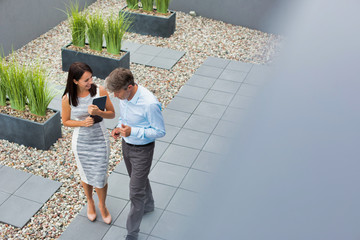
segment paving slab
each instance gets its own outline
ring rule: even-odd
[[[212,133],[217,124],[219,120],[220,119],[214,118],[210,118],[210,117],[193,114],[191,116],[184,126],[184,128],[207,133]]]
[[[236,94],[231,101],[231,104],[230,102],[229,106],[237,108],[248,109],[248,108],[251,104],[253,100],[253,98],[251,97],[240,95]]]
[[[180,188],[196,192],[200,192],[208,187],[212,180],[211,178],[213,175],[207,172],[202,171],[194,169],[190,169],[180,186]]]
[[[169,145],[169,143],[161,141],[162,140],[158,140],[155,142],[155,146],[153,159],[157,159],[156,160],[160,159],[163,154]]]
[[[154,57],[153,55],[149,55],[141,53],[135,53],[137,52],[130,54],[130,61],[136,63],[144,65],[148,65],[150,62]]]
[[[204,88],[209,89],[212,87],[215,82],[217,78],[212,77],[208,77],[200,75],[194,75],[187,81],[186,85],[188,85],[200,87]]]
[[[190,148],[173,144],[171,144],[164,153],[160,159],[160,161],[174,164],[186,167],[191,167],[191,166],[196,158],[200,151],[200,150]]]
[[[183,189],[178,189],[175,194],[168,206],[167,209],[169,211],[185,215],[190,216],[195,212],[197,208],[199,208],[200,197],[198,193],[191,191],[190,191]]]
[[[30,219],[42,206],[43,204],[26,199],[12,195],[6,199],[0,207],[0,222],[1,222],[12,225],[19,228],[22,228]]]
[[[6,200],[12,195],[4,192],[2,192],[0,190],[0,207],[5,201]]]
[[[181,97],[176,95],[168,105],[167,108],[171,109],[185,112],[189,113],[193,113],[193,112],[196,108],[200,102],[200,101],[192,99]]]
[[[252,97],[256,95],[259,90],[259,86],[253,84],[243,83],[239,89],[238,90],[236,94],[246,96]]]
[[[129,185],[130,179],[128,175],[126,174],[120,174],[116,172],[114,172],[110,174],[108,181],[108,195],[111,196],[118,198],[124,199],[125,200],[129,200]]]
[[[73,221],[71,223],[66,229],[60,237],[59,240],[98,240],[103,238],[103,237],[107,232],[110,229],[110,225],[108,225],[102,222],[98,221],[92,222],[87,219],[88,218],[80,215],[77,215]]]
[[[151,66],[157,67],[159,68],[163,68],[169,70],[176,64],[178,60],[169,58],[162,57],[156,56],[150,60],[146,65]]]
[[[149,179],[154,182],[160,183],[175,187],[179,187],[182,181],[189,169],[189,168],[159,161],[149,175]]]
[[[229,138],[215,135],[211,135],[205,145],[203,149],[205,151],[211,152],[219,154],[224,154],[228,153],[229,149],[228,148],[231,142],[231,138],[230,140]]]
[[[157,56],[163,49],[159,47],[148,45],[143,45],[139,47],[136,51],[136,53],[146,54],[148,55]]]
[[[226,106],[212,103],[205,102],[201,102],[197,108],[194,112],[194,114],[212,118],[220,119],[224,113],[226,109]]]
[[[246,113],[245,109],[236,108],[232,107],[228,107],[225,111],[221,119],[224,120],[234,122],[239,124],[242,119],[244,119]]]
[[[32,175],[23,185],[14,192],[14,195],[40,203],[44,204],[58,189],[62,184],[62,183],[41,177],[40,176]]]
[[[237,130],[239,122],[237,122],[237,123],[224,120],[220,120],[217,125],[213,132],[214,135],[217,135],[225,137],[233,137],[237,134],[235,130]]]
[[[130,55],[137,50],[143,45],[138,43],[127,41],[123,41],[122,43],[121,50],[123,50],[131,52],[131,54]]]
[[[164,142],[166,142],[171,143],[177,135],[179,132],[181,128],[179,127],[174,126],[166,124],[165,123],[166,135],[162,138],[160,139]]]
[[[181,51],[165,48],[164,48],[156,55],[159,57],[169,58],[171,59],[178,60],[186,53],[185,51]]]
[[[165,109],[164,109],[162,113],[163,115],[164,121],[166,124],[175,126],[179,127],[183,127],[184,125],[191,115],[192,114],[188,113],[171,109],[167,108]]]
[[[154,199],[156,207],[162,209],[166,209],[170,201],[174,195],[177,189],[176,187],[171,186],[159,183],[153,182],[151,182],[151,185]]]
[[[213,89],[209,90],[205,97],[204,97],[202,101],[221,105],[225,105],[225,106],[229,105],[232,100],[234,96],[234,94],[216,90],[211,90]]]
[[[192,166],[193,169],[195,169],[212,173],[216,173],[216,172],[222,161],[223,156],[215,153],[205,151],[201,151],[197,158]]]
[[[208,89],[203,88],[189,85],[185,85],[183,86],[182,86],[177,95],[182,97],[189,98],[201,101],[204,97],[208,91]]]
[[[180,214],[175,213],[168,211],[164,211],[158,222],[152,232],[151,235],[162,239],[176,240],[181,239],[180,236],[183,233],[181,227],[185,225],[188,221],[188,217],[185,216]]]
[[[180,145],[201,150],[202,148],[206,142],[210,135],[210,134],[183,128],[179,132],[173,141],[174,144]]]
[[[238,61],[234,61],[232,60],[226,67],[226,69],[231,70],[246,72],[250,72],[250,71],[254,65],[250,63],[246,63]]]
[[[240,82],[236,82],[232,81],[218,79],[211,88],[212,90],[216,90],[226,92],[235,94],[238,90],[240,88],[241,84]]]
[[[243,72],[236,71],[227,69],[225,69],[221,74],[219,77],[219,79],[221,79],[231,81],[242,83],[245,79],[247,75],[247,73]]]
[[[223,72],[223,68],[214,67],[214,66],[201,65],[196,71],[195,73],[196,75],[200,75],[213,78],[218,78],[221,74]]]
[[[3,166],[0,170],[0,191],[2,191],[7,193],[12,194],[31,177],[31,174],[16,169],[10,168],[12,167]]]
[[[215,67],[222,68],[226,68],[226,67],[231,61],[226,59],[215,57],[211,57],[211,56],[207,58],[203,63],[203,65],[213,66]]]

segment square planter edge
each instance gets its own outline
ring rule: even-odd
[[[62,61],[62,70],[67,72],[70,66],[74,62],[83,62],[89,65],[93,71],[93,75],[99,78],[104,79],[115,69],[119,67],[130,69],[130,52],[120,50],[127,53],[118,59],[105,57],[86,53],[76,51],[66,48],[72,44],[72,42],[61,49]]]
[[[62,137],[60,115],[60,111],[55,110],[51,109],[56,113],[44,123],[35,122],[25,119],[19,118],[5,114],[0,113],[0,124],[1,128],[0,135],[0,139],[3,139],[29,147],[34,147],[38,149],[44,150],[48,150],[58,139]]]
[[[123,10],[127,7],[125,7],[120,10],[120,12],[125,12],[129,14],[129,17],[134,19],[133,23],[128,31],[144,35],[148,35],[162,37],[167,38],[171,36],[174,32],[176,27],[176,11],[170,11],[171,15],[167,17],[154,16],[150,15],[142,14]]]

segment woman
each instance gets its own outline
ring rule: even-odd
[[[90,221],[96,220],[96,212],[93,197],[93,187],[95,187],[99,200],[99,209],[105,223],[111,224],[111,216],[105,204],[107,192],[107,177],[110,148],[109,143],[109,135],[107,130],[104,125],[104,121],[94,123],[94,119],[89,115],[97,115],[103,118],[111,119],[115,117],[114,108],[107,92],[103,87],[97,87],[92,81],[92,70],[86,63],[76,62],[71,65],[69,69],[66,88],[63,95],[62,102],[62,121],[64,126],[75,127],[72,140],[72,148],[77,164],[88,205],[87,212],[87,216]],[[105,110],[101,111],[97,106],[92,104],[93,99],[100,96],[107,96]]]

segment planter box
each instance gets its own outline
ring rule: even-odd
[[[176,12],[170,11],[172,15],[163,17],[161,16],[155,16],[138,13],[133,12],[124,10],[126,7],[121,10],[121,12],[125,12],[129,14],[129,17],[134,19],[132,25],[128,31],[144,35],[149,35],[162,37],[166,38],[171,36],[174,33],[176,25]]]
[[[62,48],[62,70],[67,72],[70,66],[73,62],[83,62],[87,64],[91,67],[94,76],[104,79],[115,69],[119,67],[130,69],[130,53],[125,51],[121,51],[126,53],[125,55],[118,59],[105,57],[86,53],[76,51],[66,48],[71,45],[71,43],[66,46]]]
[[[0,124],[1,128],[0,135],[0,139],[3,139],[30,147],[33,147],[44,150],[48,150],[52,144],[56,142],[62,136],[61,129],[60,112],[55,110],[55,114],[49,119],[45,123],[41,123],[35,122],[28,120],[15,117],[5,114],[0,113]]]

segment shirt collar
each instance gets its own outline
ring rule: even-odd
[[[139,98],[140,94],[140,85],[138,85],[138,88],[135,94],[131,100],[129,102],[133,104],[136,104]]]

